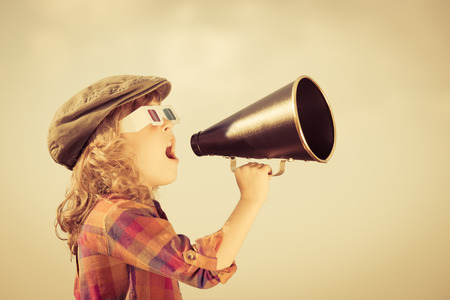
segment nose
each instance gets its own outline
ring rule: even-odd
[[[171,121],[165,118],[163,120],[163,130],[165,131],[172,130],[172,129],[174,125],[175,124]]]

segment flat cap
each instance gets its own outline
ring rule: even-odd
[[[167,97],[171,89],[171,84],[167,79],[153,76],[120,75],[104,78],[85,88],[73,96],[58,109],[50,125],[47,142],[50,154],[54,161],[72,170],[90,137],[101,122],[112,110],[119,106],[136,99],[155,90],[160,90],[162,96],[161,100]]]

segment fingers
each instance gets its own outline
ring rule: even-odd
[[[260,169],[269,175],[272,175],[272,169],[269,165],[265,164],[259,164],[258,168]]]
[[[268,165],[251,162],[236,169],[235,174],[236,180],[241,193],[241,200],[250,201],[256,203],[263,203],[267,198],[269,186],[269,181],[272,177],[271,173],[273,169]]]
[[[267,173],[270,177],[272,174],[272,169],[269,165],[260,163],[252,162],[250,162],[245,165],[244,165],[239,168],[243,168],[245,167],[258,169],[262,171],[264,171],[264,173]]]

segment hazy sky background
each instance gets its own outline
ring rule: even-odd
[[[103,77],[120,74],[155,75],[168,78],[174,86],[168,100],[182,117],[182,123],[176,126],[177,154],[181,158],[178,181],[160,190],[160,200],[176,230],[193,240],[219,230],[240,197],[227,161],[220,157],[197,158],[190,149],[189,137],[305,74],[316,80],[328,97],[337,125],[337,148],[328,164],[299,161],[288,163],[286,174],[271,181],[270,195],[237,259],[238,271],[228,283],[209,290],[198,290],[182,284],[181,289],[185,300],[259,299],[312,299],[316,300],[379,299],[450,299],[449,137],[450,121],[450,3],[444,0],[376,1],[195,1],[17,0],[0,2],[0,79],[2,90],[0,129],[2,140],[1,170],[2,202],[0,225],[2,238],[0,292],[1,299],[72,299],[73,282],[76,269],[65,243],[58,240],[52,231],[56,207],[63,199],[70,172],[52,161],[47,151],[46,140],[48,126],[57,108],[79,90]]]

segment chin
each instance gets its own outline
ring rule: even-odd
[[[177,177],[177,174],[173,174],[175,175],[169,178],[167,178],[165,185],[172,183],[175,181],[176,181]]]
[[[173,175],[172,173],[171,176],[167,176],[163,178],[158,178],[160,179],[155,181],[159,184],[156,184],[156,186],[164,186],[173,183],[177,178],[177,174],[176,171]]]
[[[162,182],[156,186],[163,186],[168,185],[172,183],[176,180],[176,178],[172,180],[169,180]]]

